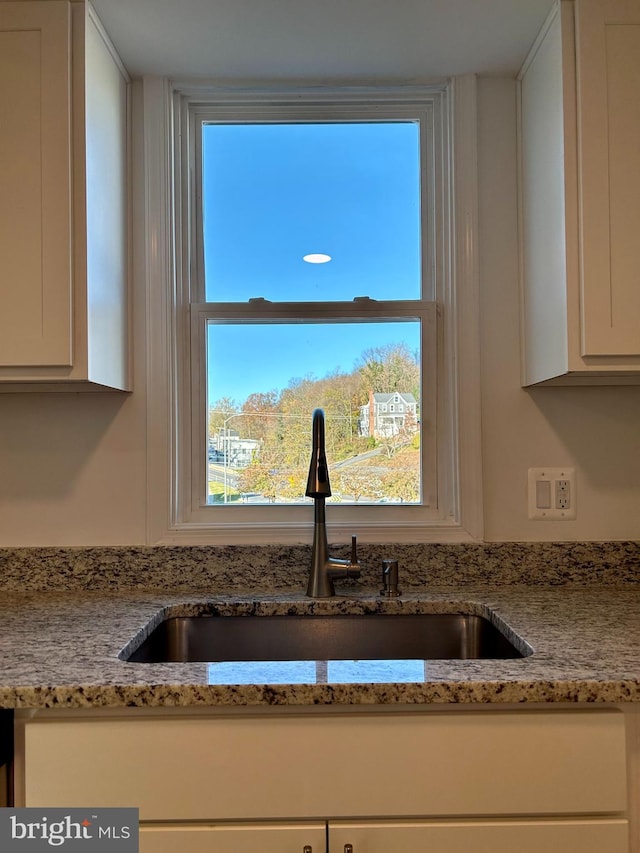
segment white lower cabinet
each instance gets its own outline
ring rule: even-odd
[[[16,712],[15,805],[31,807],[134,807],[140,810],[140,853],[364,853],[629,853],[625,716],[617,710],[491,710],[480,708],[461,711],[361,709],[290,710],[274,709],[211,713],[168,712]]]

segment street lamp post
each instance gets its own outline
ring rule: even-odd
[[[235,418],[244,416],[246,412],[242,412],[238,413],[234,413],[226,418],[224,419],[222,428],[223,450],[223,472],[224,494],[223,500],[225,504],[228,502],[228,466],[229,444],[229,436],[228,423]]]

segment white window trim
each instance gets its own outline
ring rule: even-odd
[[[174,314],[175,258],[181,256],[179,243],[183,236],[173,225],[185,200],[173,197],[172,103],[176,93],[189,87],[164,78],[146,77],[137,88],[138,116],[138,149],[143,168],[134,188],[144,221],[137,233],[140,275],[146,287],[147,443],[147,541],[151,544],[295,543],[309,541],[312,520],[285,525],[268,520],[228,526],[189,521],[184,515],[185,496],[176,438],[177,413],[186,409],[179,389],[187,387],[191,377],[183,376],[178,384],[171,378],[188,364],[187,335],[176,335]],[[447,517],[435,523],[397,521],[389,514],[373,525],[328,518],[332,541],[347,541],[353,531],[369,542],[469,541],[483,538],[480,412],[477,217],[476,81],[471,75],[451,80],[446,89],[450,103],[448,128],[453,196],[450,200],[451,258],[441,322],[440,357],[444,358],[447,386],[453,390],[438,410],[438,428],[453,422],[457,439],[452,442],[445,464],[439,459],[439,492],[449,496]],[[417,93],[412,87],[376,89],[391,97],[415,97]]]

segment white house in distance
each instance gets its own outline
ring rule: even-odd
[[[388,438],[396,435],[402,430],[407,428],[414,432],[418,431],[417,403],[412,393],[395,391],[390,393],[369,393],[369,402],[360,407],[359,426],[360,434],[365,437]]]
[[[209,460],[218,462],[229,467],[240,468],[247,467],[251,462],[255,454],[260,448],[260,441],[252,439],[241,438],[237,430],[221,428],[218,434],[209,439]]]

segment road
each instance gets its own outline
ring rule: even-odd
[[[215,482],[224,484],[225,480],[225,467],[216,463],[209,463],[209,480]],[[237,487],[238,479],[238,474],[236,470],[228,467],[226,469],[226,482],[229,489],[234,489]]]
[[[382,449],[378,447],[366,452],[357,455],[341,461],[329,466],[329,470],[337,470],[355,465],[372,458],[381,454]]]

